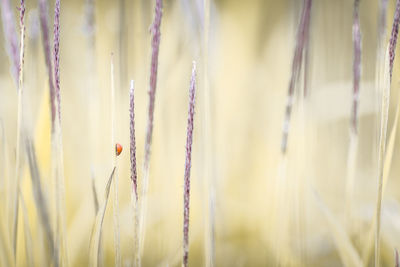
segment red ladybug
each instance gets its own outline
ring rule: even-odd
[[[116,143],[115,148],[116,154],[118,157],[121,153],[123,149],[122,145],[118,143]]]

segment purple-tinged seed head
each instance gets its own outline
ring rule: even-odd
[[[15,25],[13,11],[12,13],[10,2],[9,0],[2,0],[0,5],[1,9],[2,21],[3,27],[6,43],[6,48],[11,64],[11,72],[14,79],[15,85],[18,85],[19,75],[19,61],[20,61],[19,57],[18,40],[17,33]]]
[[[61,117],[60,96],[60,72],[59,68],[60,60],[59,52],[60,42],[60,0],[56,0],[55,5],[54,26],[54,52],[53,50],[54,56],[54,71],[55,89],[55,93],[57,104],[56,109],[57,107],[57,113],[59,121],[60,123],[61,121]]]
[[[24,25],[24,20],[25,10],[26,12],[25,7],[25,2],[26,1],[22,0],[20,2],[20,7],[18,9],[20,12],[20,24],[21,26]]]
[[[351,131],[355,134],[357,134],[358,115],[359,95],[360,82],[361,72],[361,36],[359,16],[359,0],[354,0],[353,23],[352,33],[353,39],[353,53],[354,51],[353,60],[353,96],[352,103],[351,124]]]
[[[162,0],[156,0],[154,21],[151,27],[152,39],[152,52],[151,61],[150,80],[149,101],[147,129],[146,133],[145,152],[145,160],[144,158],[145,169],[148,168],[150,156],[150,150],[152,139],[153,126],[154,114],[155,96],[157,83],[158,61],[159,50],[160,40],[160,30],[162,14]]]
[[[188,122],[187,129],[186,152],[185,168],[184,181],[184,211],[183,234],[183,266],[188,267],[189,240],[189,220],[190,198],[190,176],[191,162],[192,146],[193,138],[194,116],[195,100],[196,78],[196,64],[197,63],[193,62],[192,73],[190,84],[189,95],[189,101]]]
[[[51,117],[52,127],[52,132],[55,130],[54,125],[56,113],[55,96],[55,90],[54,86],[52,66],[51,57],[51,52],[49,36],[48,17],[48,8],[46,0],[39,0],[40,25],[41,25],[43,45],[45,58],[46,67],[48,74],[48,78],[50,94]]]
[[[304,47],[307,42],[306,38],[309,38],[309,29],[311,13],[312,0],[304,0],[302,13],[297,33],[297,37],[295,49],[292,61],[292,68],[288,91],[287,100],[285,110],[283,128],[282,134],[281,151],[282,153],[286,153],[288,136],[293,103],[294,101],[294,89],[299,77],[302,64]]]
[[[400,16],[400,0],[396,0],[396,7],[394,15],[394,19],[393,22],[391,35],[389,43],[389,64],[390,78],[390,82],[392,79],[393,66],[394,62],[395,56],[395,51],[397,40],[399,28]]]
[[[136,157],[136,149],[135,130],[134,109],[134,82],[135,81],[131,80],[130,93],[130,144],[130,151],[131,177],[133,189],[132,191],[134,194],[136,201],[138,200],[137,187],[137,178]]]

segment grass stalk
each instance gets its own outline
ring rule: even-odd
[[[359,96],[361,72],[361,36],[359,14],[359,0],[354,1],[352,34],[353,40],[353,84],[352,105],[351,112],[350,135],[350,142],[348,150],[347,161],[347,168],[346,191],[346,199],[347,215],[350,222],[352,218],[352,213],[354,200],[353,199],[355,182],[355,178],[357,159],[358,137],[358,116]]]
[[[119,215],[119,209],[118,202],[119,204],[118,195],[118,176],[117,159],[118,153],[113,153],[113,165],[116,169],[115,179],[114,186],[114,199],[113,203],[114,219],[114,235],[115,257],[115,266],[121,266],[120,243],[120,238]],[[112,53],[111,58],[111,142],[111,146],[114,152],[116,142],[115,135],[115,94],[114,66],[114,57]]]
[[[56,159],[52,163],[54,172],[55,186],[56,216],[56,231],[57,247],[60,249],[56,251],[59,253],[58,259],[63,266],[67,266],[68,265],[66,228],[65,207],[64,169],[63,156],[63,148],[61,124],[61,108],[60,85],[60,0],[56,0],[55,4],[54,19],[54,27],[53,34],[54,32],[53,55],[54,69],[55,95],[53,99],[56,110],[54,124],[54,132],[52,135],[52,152],[54,153],[52,159]]]
[[[190,200],[190,171],[191,167],[192,147],[193,138],[194,118],[195,99],[196,83],[196,64],[197,63],[193,62],[192,73],[190,84],[189,95],[189,101],[188,122],[187,129],[186,152],[185,170],[184,179],[184,204],[183,237],[183,266],[186,267],[188,266],[189,247],[189,222]]]
[[[139,216],[138,203],[137,180],[136,155],[136,150],[135,127],[134,102],[134,82],[135,81],[131,80],[130,91],[130,107],[129,111],[130,117],[130,164],[132,187],[132,195],[131,193],[133,206],[134,226],[134,263],[136,267],[141,265],[140,261],[139,246]]]
[[[346,232],[337,220],[318,193],[313,187],[311,191],[314,197],[316,203],[326,219],[328,223],[329,228],[333,238],[340,257],[344,266],[357,266],[361,267],[363,264],[361,259],[356,249],[353,245],[349,237]]]
[[[102,232],[104,219],[110,192],[111,184],[113,180],[115,174],[116,169],[115,165],[109,177],[106,185],[104,198],[104,202],[101,208],[97,214],[96,213],[96,218],[94,227],[91,236],[90,240],[91,238],[90,244],[91,250],[95,249],[94,252],[96,254],[91,256],[95,259],[93,260],[92,261],[92,266],[102,266]]]
[[[20,62],[18,51],[19,51],[18,44],[18,39],[15,28],[16,29],[15,25],[13,12],[10,4],[10,0],[2,0],[0,6],[3,25],[3,30],[5,34],[6,48],[8,55],[11,67],[11,72],[13,76],[16,87],[18,86],[19,64],[19,60]]]
[[[23,124],[22,120],[23,114],[23,85],[24,81],[23,77],[24,61],[24,51],[25,29],[24,19],[25,11],[25,5],[24,0],[21,0],[20,5],[20,49],[19,60],[18,85],[17,124],[17,130],[16,153],[16,160],[15,183],[15,198],[14,202],[15,206],[14,209],[13,234],[13,244],[14,258],[17,254],[17,245],[18,223],[19,207],[20,179],[22,171],[21,152],[20,143],[21,145],[22,132],[21,128]]]
[[[397,41],[399,27],[400,17],[400,0],[397,0],[392,29],[391,36],[389,43],[389,83],[385,83],[385,77],[383,82],[382,91],[381,120],[379,140],[378,155],[378,193],[376,207],[376,214],[375,245],[375,266],[378,267],[380,263],[380,243],[381,213],[381,209],[383,193],[383,174],[385,159],[386,140],[388,119],[389,114],[390,92],[391,83],[392,79],[393,65],[395,57],[395,52]]]
[[[92,189],[93,199],[95,214],[97,214],[99,209],[99,204],[97,192],[96,187],[94,174],[92,174],[91,177],[92,177],[91,182]]]
[[[54,86],[53,75],[51,57],[51,53],[49,33],[48,18],[48,8],[46,0],[39,0],[39,5],[40,23],[42,35],[43,46],[46,66],[48,77],[49,88],[50,94],[50,104],[52,128],[52,132],[54,132],[54,123],[56,110],[55,101],[55,88]]]
[[[36,155],[35,149],[32,141],[27,137],[25,137],[25,142],[26,150],[29,166],[32,185],[33,194],[36,208],[37,208],[38,216],[43,227],[46,235],[49,248],[49,255],[51,255],[54,266],[58,266],[58,261],[55,254],[55,243],[50,221],[50,215],[45,196],[42,188],[41,181]]]
[[[351,123],[351,127],[350,129],[353,134],[357,135],[358,119],[359,94],[360,87],[361,67],[361,36],[359,16],[359,0],[354,0],[353,21],[353,27],[352,31],[353,41],[353,95],[352,104]]]
[[[205,183],[206,187],[205,190],[206,194],[205,198],[206,204],[208,201],[208,214],[205,214],[205,245],[206,261],[205,263],[207,267],[211,267],[215,265],[215,241],[214,237],[215,229],[215,186],[214,175],[212,172],[212,164],[214,164],[212,148],[211,119],[210,87],[208,72],[209,44],[210,18],[210,0],[203,0],[204,8],[204,16],[203,57],[204,66],[203,75],[204,87],[203,91],[204,99],[204,128],[203,126],[204,134],[204,163]],[[205,209],[206,213],[207,209]]]
[[[144,158],[143,173],[143,182],[141,202],[140,211],[140,223],[139,227],[140,231],[140,248],[144,247],[145,234],[146,230],[145,228],[146,226],[145,222],[147,211],[148,192],[149,182],[150,160],[151,148],[153,129],[154,114],[155,102],[155,97],[157,84],[158,62],[159,51],[160,41],[160,33],[162,13],[162,0],[156,0],[154,12],[154,20],[151,26],[152,42],[151,41],[152,52],[151,56],[150,79],[148,114],[146,133],[145,146]],[[141,248],[140,254],[143,255],[143,251]]]
[[[27,262],[27,266],[34,266],[34,257],[32,251],[33,248],[32,237],[29,225],[28,211],[26,206],[26,202],[24,200],[22,192],[19,189],[19,196],[21,199],[20,204],[21,202],[21,208],[24,227],[24,228],[25,249]]]
[[[308,31],[311,13],[312,0],[304,0],[302,13],[297,33],[296,44],[294,53],[292,61],[292,69],[291,76],[288,89],[287,101],[285,110],[283,127],[281,147],[281,151],[284,155],[287,150],[287,146],[289,131],[292,109],[293,107],[295,88],[298,81],[301,70],[302,62],[304,53],[303,52],[306,41],[306,36],[308,39]]]

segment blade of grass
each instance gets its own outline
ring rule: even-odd
[[[28,160],[31,177],[33,194],[36,208],[38,213],[39,218],[46,234],[48,244],[49,248],[49,253],[51,256],[54,266],[58,266],[58,260],[56,259],[55,248],[55,244],[53,233],[51,227],[49,211],[47,206],[47,202],[44,195],[41,184],[41,180],[34,146],[31,140],[26,136],[25,143]]]
[[[114,68],[114,57],[112,53],[111,58],[111,146],[113,150],[113,165],[116,169],[115,180],[113,188],[114,188],[114,199],[113,203],[114,219],[114,235],[115,257],[115,266],[121,266],[120,244],[120,240],[119,217],[119,211],[118,202],[119,204],[118,195],[118,177],[117,158],[118,154],[114,152],[116,143],[115,134],[115,91]]]
[[[140,211],[140,220],[139,224],[140,234],[140,254],[143,254],[144,243],[145,239],[146,227],[145,221],[147,212],[148,191],[149,181],[150,161],[151,145],[152,141],[153,125],[154,116],[155,98],[157,83],[158,64],[158,60],[160,41],[160,32],[162,13],[162,0],[156,0],[154,12],[154,20],[151,26],[152,40],[151,47],[152,45],[152,51],[150,73],[150,81],[149,98],[148,115],[146,133],[145,147],[143,171],[143,182],[141,202]]]
[[[389,43],[389,83],[387,83],[387,79],[383,78],[382,94],[381,117],[381,121],[378,154],[378,193],[376,207],[376,214],[377,212],[376,221],[375,244],[375,267],[379,266],[380,260],[380,239],[381,207],[382,199],[383,173],[385,158],[384,160],[386,145],[386,139],[389,108],[390,98],[390,90],[392,78],[393,66],[394,61],[395,57],[395,52],[397,41],[399,27],[400,17],[400,0],[396,0],[396,7],[392,29],[391,37]],[[385,75],[386,73],[382,74]]]
[[[91,185],[92,185],[93,202],[94,204],[95,214],[97,214],[99,209],[99,205],[97,193],[96,187],[94,174],[92,174],[91,177],[92,177],[91,181],[92,181]]]
[[[115,165],[110,175],[106,185],[104,199],[105,199],[103,204],[96,216],[95,222],[90,239],[90,245],[92,253],[92,266],[101,266],[102,259],[101,254],[102,256],[102,241],[102,236],[103,224],[106,210],[109,197],[110,190],[112,181],[115,173],[116,168]]]
[[[311,191],[316,203],[327,221],[330,232],[334,241],[340,257],[344,266],[363,266],[362,261],[357,251],[353,245],[349,237],[346,232],[326,205],[321,198],[316,190],[312,187]]]
[[[205,220],[205,254],[206,262],[205,260],[206,267],[213,267],[215,264],[215,237],[214,239],[215,231],[215,183],[213,169],[213,164],[215,164],[215,159],[213,151],[212,128],[211,116],[210,85],[208,70],[209,66],[209,43],[210,21],[210,0],[204,0],[203,2],[204,8],[204,34],[203,38],[204,44],[203,58],[204,65],[203,75],[204,86],[203,91],[204,101],[204,112],[201,113],[204,115],[204,125],[203,129],[204,143],[203,148],[204,146],[204,171],[206,179],[204,179],[205,185],[205,202],[208,203],[208,214],[206,207],[204,216]]]
[[[382,192],[382,197],[384,196],[388,181],[392,163],[396,137],[400,112],[400,94],[399,96],[395,116],[392,128],[390,132],[389,138],[387,144],[384,159],[383,173]],[[375,230],[377,213],[376,214],[376,210],[372,221],[373,222],[370,229],[367,241],[365,244],[363,251],[363,261],[366,265],[368,263],[372,247]],[[388,64],[388,57],[386,61],[386,67]],[[386,82],[389,83],[389,81]]]
[[[21,199],[20,204],[21,202],[21,211],[24,224],[24,230],[25,246],[27,262],[27,266],[34,266],[34,257],[32,252],[33,246],[32,240],[32,236],[29,225],[28,213],[26,205],[23,196],[22,192],[19,190],[19,196]]]

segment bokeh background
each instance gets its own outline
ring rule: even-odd
[[[223,0],[163,1],[163,11],[150,174],[149,200],[142,260],[142,266],[180,266],[182,257],[183,182],[189,85],[192,61],[196,60],[198,66],[191,188],[189,266],[373,266],[373,234],[371,238],[377,194],[380,92],[375,83],[378,32],[379,0],[362,0],[360,4],[360,21],[362,37],[362,64],[358,143],[354,165],[348,166],[353,55],[352,32],[353,0],[314,0],[311,13],[308,77],[309,93],[307,99],[297,92],[292,117],[287,155],[283,156],[280,149],[284,112],[298,25],[303,3],[299,0],[255,0],[243,1]],[[133,229],[129,159],[129,81],[135,79],[135,103],[138,179],[141,188],[148,99],[151,46],[150,26],[153,18],[154,2],[144,0],[94,1],[94,22],[90,22],[90,5],[84,1],[61,1],[61,38],[60,47],[61,103],[65,188],[67,253],[69,266],[88,266],[90,237],[95,218],[92,185],[94,179],[100,203],[104,201],[105,186],[113,166],[114,146],[111,141],[110,69],[111,53],[114,53],[116,88],[116,138],[125,148],[118,159],[119,214],[123,266],[133,264]],[[50,126],[48,86],[38,14],[37,1],[27,1],[24,100],[24,119],[28,131],[34,138],[43,186],[48,202],[52,201]],[[10,250],[15,180],[15,162],[17,127],[17,95],[2,30],[0,37],[0,213],[1,229],[0,266],[6,266],[6,253]],[[400,247],[400,208],[398,136],[394,116],[398,100],[399,68],[395,60],[388,131],[393,129],[392,162],[383,201],[381,251],[381,266],[394,266],[394,249]],[[25,160],[21,189],[25,203],[34,267],[49,264],[42,224],[38,219],[28,167]],[[111,196],[103,228],[104,266],[114,265],[113,200]],[[21,210],[18,233],[17,266],[28,266],[24,217]],[[354,191],[346,195],[346,183],[350,167],[354,170]],[[395,1],[389,0],[386,31],[390,34]],[[49,21],[51,30],[54,14],[54,1],[49,1]],[[12,0],[11,4],[17,21],[19,1]],[[209,18],[205,13],[205,2],[209,3]]]

